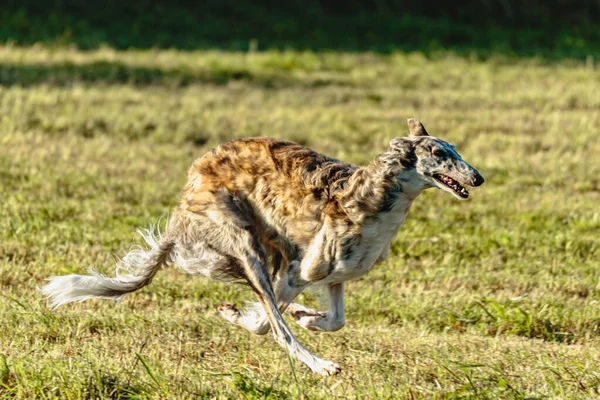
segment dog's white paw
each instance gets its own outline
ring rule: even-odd
[[[230,322],[234,323],[240,315],[239,311],[233,304],[229,303],[223,303],[217,307],[217,313],[223,318]]]
[[[296,319],[297,324],[305,329],[313,331],[320,331],[325,330],[320,326],[320,322],[324,321],[324,316],[303,316]]]
[[[325,365],[318,371],[315,371],[318,373],[323,376],[333,376],[339,374],[342,370],[342,369],[337,363],[330,361],[324,361]]]
[[[330,320],[325,312],[315,311],[311,312],[297,311],[292,314],[297,324],[305,329],[313,331],[323,331],[338,330],[330,328]]]

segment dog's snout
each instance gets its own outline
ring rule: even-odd
[[[479,172],[475,170],[475,175],[473,181],[473,186],[478,187],[476,186],[481,186],[485,181],[483,177]]]

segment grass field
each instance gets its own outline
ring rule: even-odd
[[[90,52],[0,46],[0,372],[0,397],[13,398],[412,398],[592,398],[600,393],[600,72],[591,65],[494,58],[482,61],[442,54],[429,59],[417,54],[363,54],[277,52],[253,53],[101,50]],[[363,279],[347,285],[347,326],[332,334],[315,334],[292,327],[302,342],[319,355],[339,362],[344,369],[341,376],[323,379],[287,357],[270,336],[256,337],[217,318],[214,309],[220,302],[252,298],[249,291],[182,275],[175,268],[162,271],[150,286],[118,303],[97,299],[50,312],[36,288],[50,275],[84,272],[89,265],[111,275],[117,257],[141,240],[133,230],[148,225],[175,206],[190,163],[216,144],[238,136],[286,137],[348,162],[364,163],[385,148],[390,137],[406,135],[406,117],[418,117],[431,133],[454,143],[463,157],[485,175],[486,181],[465,203],[435,189],[419,197],[393,246],[390,258]],[[316,306],[315,296],[306,294],[301,301]]]

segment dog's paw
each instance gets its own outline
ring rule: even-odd
[[[318,330],[318,322],[326,317],[326,313],[318,310],[306,308],[306,307],[294,304],[286,310],[292,315],[295,320],[297,324],[306,329],[311,330]]]
[[[330,361],[325,361],[325,364],[318,373],[323,376],[333,376],[339,374],[342,370],[342,368],[337,363]]]
[[[235,322],[240,315],[239,311],[233,304],[229,303],[223,303],[217,307],[217,313],[223,318],[231,322]]]
[[[300,314],[295,320],[298,325],[305,329],[313,331],[321,331],[325,330],[321,325],[324,323],[325,317],[323,316],[304,315]]]
[[[307,310],[300,310],[294,311],[290,313],[296,320],[301,319],[307,317],[325,317],[326,313],[321,311],[309,309],[305,309]]]

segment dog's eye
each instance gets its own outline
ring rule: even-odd
[[[445,150],[444,150],[440,148],[433,148],[432,151],[432,155],[436,157],[442,157],[446,154]]]

